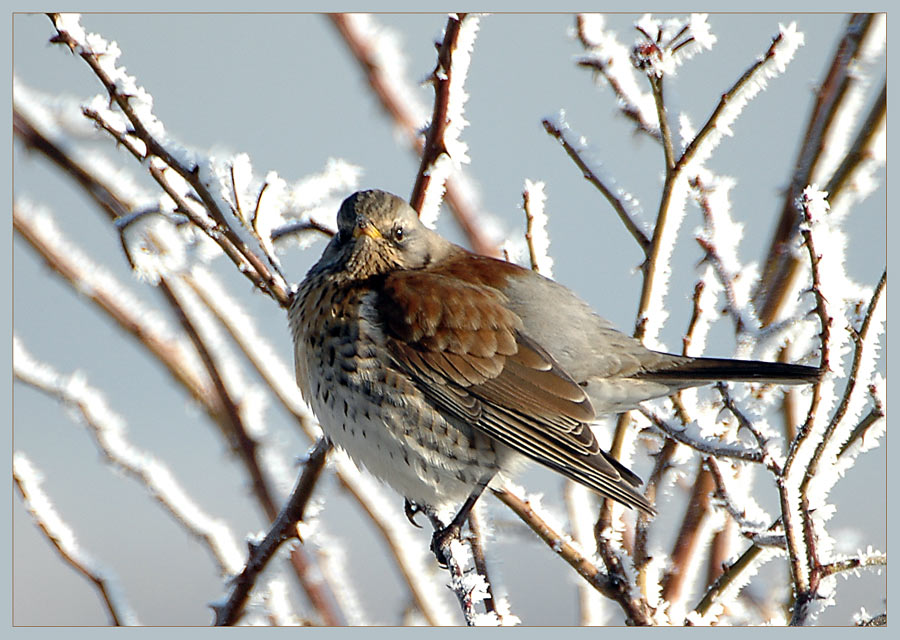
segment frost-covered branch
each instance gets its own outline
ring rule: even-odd
[[[87,384],[80,374],[64,376],[45,363],[39,362],[23,348],[18,338],[14,338],[14,373],[17,380],[54,397],[77,410],[82,420],[90,430],[100,450],[109,462],[144,485],[148,491],[190,534],[202,542],[209,549],[223,576],[234,574],[241,568],[240,552],[227,525],[203,512],[176,480],[167,465],[155,457],[134,447],[127,439],[124,420],[112,411],[101,393]]]
[[[449,531],[446,525],[435,511],[430,508],[424,510],[434,528],[435,536],[432,543],[432,549],[439,564],[448,571],[450,578],[449,588],[456,595],[467,626],[499,626],[504,622],[498,615],[487,574],[479,571],[479,563],[475,560],[473,547],[463,543],[458,526]],[[477,606],[484,602],[485,613],[479,613]]]
[[[494,489],[493,493],[505,504],[555,552],[595,589],[608,598],[617,602],[622,606],[632,623],[640,625],[648,624],[649,620],[642,605],[632,600],[625,583],[613,581],[606,575],[566,538],[552,528],[534,509],[528,500],[524,500],[507,489],[500,490]]]
[[[635,333],[639,339],[655,341],[667,313],[663,307],[670,273],[669,260],[675,242],[676,234],[684,215],[683,205],[687,194],[687,182],[702,165],[724,136],[732,134],[730,127],[747,103],[761,91],[768,79],[781,74],[799,46],[803,43],[803,36],[797,32],[793,24],[778,33],[762,58],[749,68],[733,86],[723,94],[712,114],[667,171],[648,256],[643,269],[644,276]]]
[[[41,486],[41,477],[24,453],[16,452],[13,457],[13,476],[15,484],[36,524],[44,535],[64,560],[89,581],[98,591],[113,624],[117,626],[122,625],[139,625],[138,621],[127,602],[114,584],[114,580],[107,570],[101,568],[81,549],[72,530],[58,514],[49,498]]]
[[[435,97],[431,121],[427,130],[419,168],[409,201],[428,227],[433,227],[437,219],[445,188],[445,182],[453,170],[468,162],[467,145],[458,138],[467,123],[463,115],[465,103],[469,97],[463,89],[479,24],[479,17],[467,14],[452,14],[448,17],[443,39],[437,51],[437,63],[428,81],[434,86]]]
[[[270,344],[260,333],[257,325],[210,270],[197,266],[184,279],[186,283],[228,332],[232,339],[285,409],[292,414],[305,433],[314,441],[318,436],[318,429],[315,425],[315,419],[302,399],[299,390],[294,382],[292,373]]]
[[[351,53],[360,65],[372,90],[385,110],[401,131],[413,151],[424,160],[425,140],[421,133],[426,124],[426,111],[412,93],[405,75],[404,62],[397,46],[393,39],[378,29],[370,16],[355,14],[328,14]],[[447,178],[444,198],[474,252],[486,255],[497,255],[498,249],[497,242],[487,233],[483,224],[484,214],[480,212],[470,186],[462,173],[457,172]]]
[[[624,203],[633,199],[619,190],[614,193],[611,187],[607,186],[605,180],[600,178],[583,157],[586,151],[584,145],[574,143],[566,133],[571,130],[564,121],[554,121],[546,117],[541,121],[546,131],[557,140],[582,173],[584,177],[601,192],[616,212],[622,222],[644,252],[649,249],[650,241],[646,234],[635,220],[633,215]]]
[[[544,206],[546,198],[543,182],[536,182],[526,179],[523,194],[523,207],[526,217],[526,227],[525,238],[528,249],[530,266],[532,270],[541,273],[547,277],[552,277],[553,258],[549,254],[549,246],[550,242],[547,230],[547,216],[544,210]]]
[[[159,315],[151,311],[125,287],[114,279],[106,270],[65,239],[49,215],[20,202],[13,206],[13,229],[29,244],[48,266],[74,290],[90,301],[126,333],[135,339],[165,366],[170,375],[182,385],[217,423],[221,418],[218,407],[212,400],[213,392],[210,384],[201,371],[199,361],[185,340],[173,338],[174,332]]]
[[[115,104],[119,113],[106,106],[104,115],[99,115],[104,106],[95,99],[92,110],[110,123],[118,123],[119,132],[141,142],[144,147],[144,159],[151,165],[155,158],[176,172],[193,190],[214,222],[210,237],[221,245],[229,243],[236,249],[242,261],[226,250],[243,273],[284,307],[289,304],[287,285],[273,260],[264,251],[258,240],[249,239],[227,201],[215,193],[215,167],[205,165],[197,155],[172,143],[168,138],[163,125],[152,113],[152,98],[123,68],[116,66],[116,60],[121,52],[115,44],[110,44],[95,34],[86,34],[78,21],[78,16],[70,14],[49,14],[57,33],[51,41],[66,46],[85,61],[107,91],[109,104]],[[180,211],[191,218],[201,228],[208,228],[192,207]]]
[[[604,78],[617,97],[617,106],[624,115],[635,123],[638,130],[660,141],[660,133],[654,101],[650,95],[640,90],[630,59],[630,53],[627,47],[619,43],[614,32],[606,28],[604,16],[599,14],[579,14],[576,18],[576,34],[581,44],[587,50],[587,54],[577,59],[577,65],[594,70],[596,74]]]
[[[824,575],[831,575],[842,572],[856,572],[862,568],[879,568],[887,566],[887,555],[884,553],[877,552],[871,549],[865,553],[861,553],[857,556],[840,559],[823,566],[821,569]]]
[[[793,290],[791,286],[801,262],[790,249],[799,232],[795,201],[813,180],[823,184],[829,181],[823,176],[813,176],[825,150],[825,140],[832,135],[839,122],[835,115],[843,106],[850,93],[847,88],[859,81],[858,68],[867,52],[866,41],[871,38],[884,38],[877,25],[884,17],[877,14],[855,14],[849,17],[844,35],[838,44],[830,65],[815,93],[816,98],[798,154],[789,186],[786,190],[780,216],[765,261],[764,273],[754,294],[754,302],[763,325],[776,320],[783,305],[788,302]]]
[[[268,518],[273,519],[277,513],[275,493],[260,465],[257,440],[251,435],[234,394],[227,386],[217,359],[196,325],[194,318],[190,317],[179,295],[175,292],[171,283],[164,280],[160,284],[160,290],[186,335],[195,348],[214,388],[214,392],[225,414],[224,426],[226,436],[233,450],[242,460],[250,476],[254,492]]]
[[[18,204],[13,211],[13,224],[15,231],[33,247],[49,266],[77,291],[83,294],[111,317],[119,326],[145,346],[193,396],[225,434],[231,434],[229,441],[233,443],[237,437],[238,451],[242,453],[264,511],[275,513],[274,502],[268,483],[256,460],[255,447],[244,429],[234,431],[235,419],[240,417],[240,412],[232,399],[230,412],[209,375],[210,371],[198,357],[198,352],[181,338],[172,339],[171,331],[157,315],[144,309],[144,305],[119,284],[98,265],[65,240],[47,214],[27,212]],[[292,558],[302,579],[309,561],[304,558],[303,550],[296,550]],[[160,289],[168,293],[173,311],[183,315],[183,310],[167,285]],[[315,600],[328,604],[325,597],[311,596]],[[314,592],[319,588],[308,582],[307,587]],[[195,344],[204,344],[203,339],[196,336]],[[203,351],[210,355],[204,345]]]
[[[752,449],[739,444],[730,444],[710,441],[695,433],[694,425],[690,425],[680,428],[670,423],[654,411],[642,407],[639,412],[650,421],[652,425],[668,437],[701,453],[719,458],[730,458],[755,463],[763,463],[767,454],[761,449]]]

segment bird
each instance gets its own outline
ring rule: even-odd
[[[410,521],[418,509],[431,513],[460,507],[442,533],[457,532],[484,489],[517,471],[524,459],[536,462],[608,498],[653,516],[655,508],[640,491],[642,479],[602,448],[590,425],[600,417],[637,408],[644,401],[673,394],[682,389],[726,380],[790,384],[812,383],[819,379],[819,368],[795,364],[684,356],[655,351],[616,329],[565,286],[511,262],[472,253],[423,225],[414,209],[400,197],[380,190],[354,192],[342,202],[337,217],[337,231],[293,294],[289,312],[297,384],[329,440],[403,496]]]

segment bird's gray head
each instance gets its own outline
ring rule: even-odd
[[[447,255],[453,245],[434,232],[422,225],[415,210],[398,196],[379,190],[358,191],[343,201],[337,217],[338,232],[323,255],[323,262],[330,256],[353,278],[364,278],[400,269],[420,269]]]

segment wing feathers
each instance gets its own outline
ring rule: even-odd
[[[651,513],[653,507],[632,487],[640,485],[640,479],[603,451],[587,424],[594,419],[594,410],[583,388],[574,381],[541,346],[523,334],[522,320],[503,305],[506,300],[502,292],[475,279],[470,282],[421,270],[395,272],[386,278],[376,304],[383,323],[388,348],[396,364],[410,375],[430,401],[452,420],[480,430],[513,449],[609,497]]]

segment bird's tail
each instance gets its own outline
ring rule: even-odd
[[[785,363],[713,358],[697,358],[673,356],[660,366],[635,376],[642,379],[661,382],[680,382],[701,384],[705,382],[726,381],[738,381],[783,384],[804,384],[817,382],[821,375],[821,369],[814,367]]]

